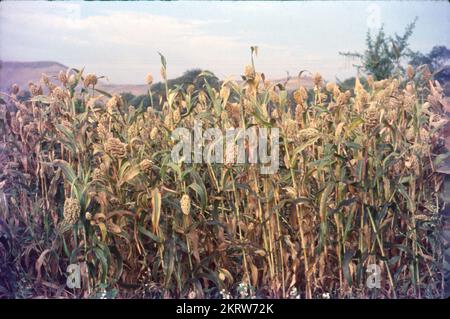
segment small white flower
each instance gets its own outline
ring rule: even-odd
[[[102,290],[100,293],[99,298],[102,299],[107,299],[107,294],[106,290]]]
[[[297,296],[297,292],[298,292],[296,287],[293,287],[289,293],[290,296],[293,297]]]
[[[237,290],[239,294],[241,299],[247,298],[249,295],[249,287],[246,283],[242,282],[238,285],[238,286]]]
[[[223,288],[220,292],[220,293],[222,297],[222,299],[231,299],[231,294],[230,294],[224,289]]]

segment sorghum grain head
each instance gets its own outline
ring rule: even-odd
[[[313,79],[312,79],[315,86],[319,87],[323,85],[323,80],[322,76],[318,73],[316,73],[313,75]]]
[[[121,96],[115,95],[109,99],[106,105],[109,112],[112,113],[113,110],[122,106],[122,101],[120,97]]]
[[[368,129],[372,129],[378,125],[379,119],[379,114],[378,110],[374,104],[370,104],[372,105],[366,110],[365,115],[365,122],[366,126]]]
[[[145,174],[150,174],[152,170],[153,164],[153,162],[152,161],[148,159],[145,159],[141,161],[139,165],[142,172],[147,173]]]
[[[146,80],[147,85],[150,85],[148,86],[152,85],[153,81],[153,76],[149,73],[148,75],[147,73]]]
[[[255,73],[253,67],[251,65],[247,65],[246,67],[245,65],[244,73],[244,77],[245,75],[246,79],[250,79],[250,80],[254,79],[255,75]]]
[[[39,87],[32,82],[30,82],[29,85],[29,91],[32,96],[36,96],[44,94],[43,93],[42,88],[40,85]]]
[[[80,215],[80,211],[81,209],[78,200],[74,198],[68,198],[65,200],[64,207],[64,221],[65,221],[69,224],[73,225],[74,224],[78,221]]]
[[[103,175],[101,169],[99,168],[95,168],[92,174],[92,176],[93,180],[97,180],[101,179],[102,175]]]
[[[75,75],[76,74],[71,74],[68,78],[68,79],[67,83],[72,87],[74,87],[77,83],[77,79]]]
[[[173,113],[173,119],[175,123],[176,124],[180,122],[181,118],[181,113],[179,109],[180,108],[176,108]]]
[[[84,80],[84,83],[85,87],[89,87],[90,86],[94,87],[97,84],[98,80],[96,75],[92,74],[87,74]]]
[[[58,101],[62,101],[68,96],[67,92],[63,89],[59,87],[55,87],[52,92],[51,95],[52,97]]]
[[[114,138],[110,137],[107,141],[105,145],[105,151],[111,155],[112,157],[119,158],[123,158],[126,156],[127,152],[127,146],[126,144],[121,142],[118,138]]]
[[[414,77],[414,68],[410,65],[408,65],[406,71],[406,73],[409,79],[412,80]]]
[[[17,84],[13,84],[12,87],[11,92],[12,90],[12,94],[17,95],[19,93],[20,89],[18,85]]]
[[[158,129],[157,127],[153,127],[150,133],[150,138],[151,140],[155,140],[158,134]]]
[[[333,92],[336,86],[337,85],[333,82],[328,82],[326,85],[326,90],[331,93]]]
[[[291,119],[287,119],[283,124],[283,129],[285,134],[287,138],[291,139],[295,137],[297,133],[297,122]]]
[[[191,200],[189,196],[190,195],[184,194],[181,199],[180,202],[181,209],[183,214],[185,215],[189,215],[190,211],[191,204]]]
[[[61,70],[58,75],[58,79],[64,86],[66,85],[68,80],[67,76],[65,72]]]

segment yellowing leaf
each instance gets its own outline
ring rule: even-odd
[[[159,228],[159,223],[161,211],[161,194],[158,188],[155,188],[152,192],[152,201],[151,199],[152,205],[152,229],[155,234]]]

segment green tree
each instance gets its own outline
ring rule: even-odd
[[[445,66],[449,64],[450,58],[450,50],[445,46],[434,46],[428,54],[424,54],[419,52],[415,53],[409,63],[413,66],[417,67],[421,65],[427,64],[431,72],[435,73],[434,72],[438,71]]]
[[[414,52],[409,49],[408,41],[413,32],[417,18],[413,22],[406,26],[405,31],[403,35],[394,34],[393,36],[387,36],[382,26],[374,36],[368,29],[366,40],[366,45],[367,47],[364,53],[352,52],[341,52],[338,54],[348,57],[358,59],[360,63],[355,66],[367,75],[372,75],[377,81],[392,76],[394,73],[404,71],[401,65],[402,59],[413,56]]]
[[[196,91],[203,89],[205,84],[204,77],[200,76],[202,73],[207,72],[212,76],[208,76],[207,80],[210,86],[216,88],[214,89],[219,89],[220,85],[219,79],[212,73],[208,71],[204,71],[200,69],[192,69],[184,72],[182,76],[172,79],[168,80],[169,87],[182,86],[185,90],[188,85],[194,85]],[[121,93],[121,94],[128,104],[133,105],[138,107],[142,105],[145,109],[151,105],[149,96],[146,94],[135,96],[131,93],[127,92]],[[160,101],[163,102],[165,98],[165,86],[163,82],[159,82],[152,85],[153,104],[156,110],[161,110],[162,104]]]
[[[146,94],[142,94],[144,95],[139,95],[133,98],[130,103],[131,104],[139,107],[141,104],[142,103],[143,108],[146,108],[150,106],[150,100],[148,95]]]
[[[129,104],[134,104],[130,102],[136,97],[131,93],[129,92],[123,92],[125,93],[121,93],[122,98]]]

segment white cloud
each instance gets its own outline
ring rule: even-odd
[[[118,73],[124,63],[130,64],[134,71],[141,74],[143,79],[149,68],[157,76],[159,72],[159,59],[156,52],[161,51],[166,55],[169,62],[169,69],[178,75],[191,65],[203,67],[211,56],[217,56],[226,52],[231,53],[243,48],[238,37],[212,35],[207,32],[210,25],[217,23],[228,23],[226,19],[197,20],[193,19],[184,19],[142,12],[123,12],[113,11],[106,14],[83,16],[83,11],[77,3],[65,6],[61,3],[40,5],[36,8],[24,7],[17,8],[16,4],[1,5],[0,18],[0,26],[6,36],[1,39],[2,54],[8,58],[15,58],[16,53],[20,57],[24,45],[28,46],[30,51],[34,51],[37,59],[48,59],[64,55],[66,59],[61,63],[88,63],[94,68],[98,64],[98,72],[111,72],[110,77],[116,82],[126,82],[132,79]],[[108,70],[104,61],[110,61]],[[148,65],[148,69],[144,70],[143,65]],[[43,56],[47,50],[49,56]]]
[[[256,60],[257,68],[265,72],[269,78],[280,78],[287,70],[292,74],[302,69],[321,71],[326,78],[333,78],[336,73],[349,75],[355,71],[337,52],[363,49],[366,29],[366,3],[359,3],[351,6],[345,3],[337,5],[326,2],[257,2],[223,2],[157,3],[135,2],[125,5],[120,2],[99,3],[95,2],[0,2],[0,58],[19,60],[54,60],[75,67],[86,66],[87,71],[108,76],[113,83],[141,83],[147,72],[153,73],[156,80],[159,75],[160,61],[157,52],[162,52],[168,60],[169,76],[178,76],[187,69],[197,67],[209,69],[222,77],[239,74],[250,59],[249,45],[260,46],[260,53]],[[413,41],[419,35],[422,40],[411,43],[414,48],[430,48],[435,42],[446,42],[448,35],[439,29],[434,29],[431,23],[418,25]],[[405,11],[405,16],[389,15],[389,10],[385,8],[386,24],[401,28],[410,20],[409,16],[421,15],[422,5],[396,4],[393,9]],[[442,11],[437,7],[424,13],[426,18]],[[382,7],[390,8],[391,4],[382,3]],[[413,7],[411,12],[406,12],[408,7]]]

